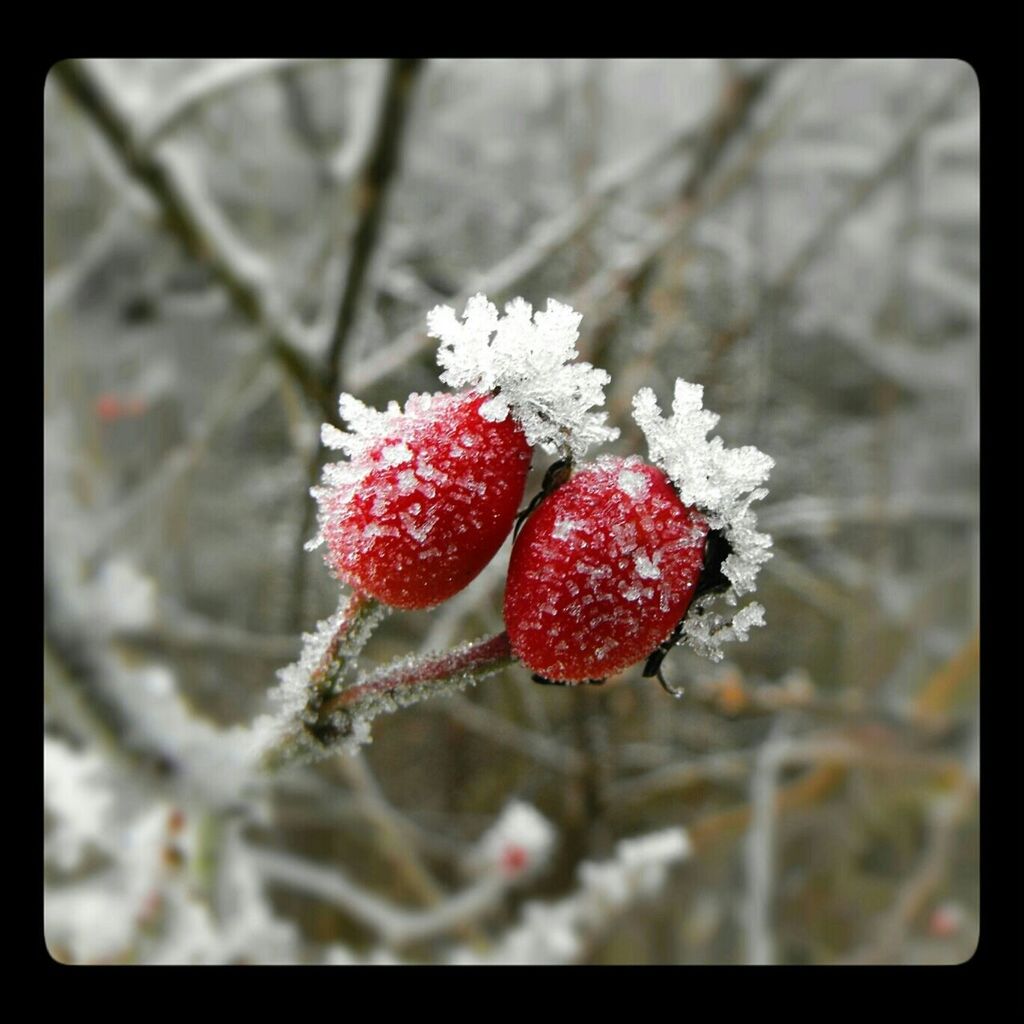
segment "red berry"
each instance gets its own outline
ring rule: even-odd
[[[464,588],[490,561],[512,528],[524,491],[532,454],[521,427],[511,415],[497,422],[480,415],[480,407],[491,395],[471,393],[412,396],[401,413],[395,405],[388,414],[378,414],[371,442],[361,437],[349,463],[339,463],[333,485],[316,490],[320,506],[321,531],[328,548],[328,561],[337,575],[357,590],[399,609],[422,609],[438,604]]]
[[[663,472],[634,456],[627,459],[605,457],[582,469],[544,500],[526,522],[511,554],[504,607],[505,622],[514,653],[530,670],[552,680],[574,682],[605,677],[647,658],[673,631],[689,607],[702,570],[708,522],[698,510],[683,505]]]

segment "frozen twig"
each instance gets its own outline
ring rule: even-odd
[[[682,186],[683,196],[645,235],[631,250],[616,263],[592,276],[573,296],[572,305],[589,310],[588,333],[591,337],[604,329],[647,278],[650,272],[669,246],[686,242],[701,218],[731,197],[753,172],[764,153],[788,127],[798,110],[809,98],[813,81],[821,73],[816,64],[796,89],[782,101],[778,109],[763,128],[756,132],[736,159],[725,169],[720,171],[716,162],[693,188],[689,178]],[[723,157],[727,148],[723,143],[715,147],[715,155]],[[747,94],[751,102],[762,93]],[[729,118],[737,127],[745,122]]]
[[[719,333],[714,352],[716,359],[733,343],[749,334],[755,323],[765,318],[771,310],[781,304],[806,272],[833,241],[842,228],[894,174],[902,168],[920,140],[948,111],[951,104],[965,89],[967,78],[957,74],[950,85],[916,117],[869,174],[865,175],[821,221],[777,275],[767,284],[754,310],[741,314]],[[840,339],[848,342],[880,372],[915,390],[920,387],[920,376],[914,372],[908,373],[887,353],[878,346],[859,345],[844,336]],[[917,369],[934,374],[933,358],[917,360]]]
[[[352,636],[357,637],[356,647],[340,649],[345,658],[339,660],[331,652],[338,630],[346,625],[344,608],[306,638],[306,649],[300,661],[282,672],[281,683],[271,698],[281,707],[276,716],[262,718],[255,725],[265,767],[275,770],[295,761],[314,759],[339,751],[353,752],[370,738],[370,722],[379,715],[436,696],[451,694],[495,673],[514,660],[505,632],[457,647],[445,653],[402,659],[360,678],[346,688],[338,688],[343,672],[336,666],[348,663],[356,654],[375,619],[367,617]],[[382,607],[371,601],[374,616],[381,613]]]
[[[518,725],[459,695],[455,696],[443,706],[444,711],[452,720],[492,742],[516,752],[545,768],[569,775],[577,775],[584,769],[585,760],[578,752],[553,738]]]
[[[687,127],[637,157],[618,163],[596,176],[591,190],[565,212],[537,225],[523,244],[508,256],[473,278],[456,297],[445,300],[457,309],[463,307],[473,295],[482,292],[496,298],[511,294],[523,281],[580,237],[620,194],[691,141],[696,130]],[[346,386],[357,392],[374,384],[406,364],[409,359],[430,342],[421,325],[415,324],[386,347],[349,368],[345,380]]]
[[[48,275],[44,283],[44,322],[48,322],[58,308],[69,300],[93,271],[107,258],[123,235],[129,212],[127,206],[116,206],[106,216],[101,224],[86,241],[70,264]]]
[[[278,662],[294,655],[299,640],[292,636],[257,633],[212,620],[164,602],[158,621],[148,627],[123,629],[114,634],[117,642],[145,649],[184,651],[214,651],[260,658]]]
[[[193,168],[180,152],[171,153],[165,146],[151,151],[138,148],[129,116],[120,108],[104,82],[82,61],[63,61],[55,66],[52,73],[95,126],[131,179],[159,204],[167,226],[199,264],[207,265],[241,312],[266,333],[270,350],[285,369],[300,381],[306,391],[326,404],[321,392],[321,381],[305,353],[301,328],[272,284],[267,267],[238,241],[221,213],[210,203]]]
[[[368,892],[353,882],[337,868],[325,868],[289,854],[264,849],[251,852],[253,859],[264,878],[313,895],[337,906],[366,927],[388,946],[395,947],[450,931],[459,926],[477,919],[497,906],[506,887],[500,879],[490,876],[429,909],[417,911],[400,908]]]
[[[773,754],[781,765],[825,764],[848,766],[860,765],[901,773],[920,773],[936,776],[958,777],[961,771],[956,760],[945,756],[895,748],[890,745],[867,742],[835,731],[800,740],[791,740]],[[709,755],[688,762],[666,765],[621,781],[612,788],[613,801],[633,803],[655,798],[689,788],[702,782],[740,780],[749,771],[752,754],[748,751],[729,751]],[[886,732],[882,734],[892,740],[896,734]]]
[[[442,898],[442,891],[416,851],[421,830],[395,808],[387,800],[361,753],[357,752],[354,756],[337,758],[334,763],[335,768],[347,781],[365,818],[375,827],[384,856],[409,886],[425,903],[436,904]]]
[[[106,516],[84,553],[87,560],[96,561],[105,554],[127,526],[158,502],[197,465],[207,450],[212,439],[223,424],[253,397],[272,384],[273,369],[268,365],[262,352],[250,354],[238,361],[227,380],[210,401],[203,417],[191,427],[188,437],[165,454],[143,483]]]
[[[143,112],[133,134],[135,144],[141,149],[150,149],[192,115],[194,111],[238,86],[258,77],[284,70],[292,69],[321,58],[296,59],[268,58],[260,59],[248,58],[220,61],[186,77]]]
[[[344,678],[377,625],[389,610],[367,595],[356,593],[342,597],[336,613],[319,623],[315,632],[304,635],[300,659],[279,672],[279,685],[268,695],[275,714],[261,717],[253,725],[264,768],[275,770],[294,761],[327,756],[337,742],[352,736],[351,722],[335,722],[331,703],[346,691],[341,689]]]
[[[532,902],[527,904],[519,922],[505,933],[493,947],[482,955],[463,950],[451,958],[456,964],[554,964],[579,962],[612,923],[638,904],[655,897],[665,886],[670,868],[690,857],[691,845],[687,834],[682,828],[670,828],[662,831],[617,842],[613,857],[603,862],[583,862],[578,866],[578,887],[567,897],[550,903]]]
[[[750,784],[751,813],[745,849],[746,885],[744,914],[746,963],[753,965],[771,965],[774,961],[774,941],[771,925],[772,893],[775,869],[774,864],[776,799],[779,774],[787,753],[787,741],[773,734],[761,747],[754,762]]]
[[[504,894],[512,887],[534,877],[547,863],[556,838],[553,828],[533,807],[512,801],[475,845],[471,861],[478,877],[456,895],[443,895],[438,891],[432,907],[422,910],[412,910],[397,906],[363,889],[338,870],[319,866],[289,854],[262,850],[253,853],[265,878],[278,881],[332,902],[369,928],[380,941],[393,948],[452,931],[476,935],[475,925],[480,918],[500,907]]]
[[[340,422],[336,399],[343,355],[362,302],[365,283],[375,253],[389,189],[398,170],[403,137],[415,83],[421,70],[422,59],[393,59],[389,65],[372,140],[358,180],[352,185],[357,209],[357,222],[353,233],[337,312],[329,337],[324,363],[318,379],[322,413],[327,421],[337,426]],[[306,586],[307,560],[299,549],[292,570],[293,620],[304,620],[303,602]],[[316,482],[327,456],[326,448],[320,447],[309,461],[307,477],[310,487]],[[300,529],[303,539],[311,533],[314,520],[314,505],[306,502]]]
[[[337,415],[332,401],[340,375],[340,362],[362,298],[363,286],[377,243],[389,187],[398,169],[402,138],[412,96],[412,91],[422,66],[422,61],[417,59],[394,59],[390,65],[374,139],[359,180],[354,185],[358,207],[358,219],[352,239],[347,273],[340,306],[326,357],[325,391],[331,398],[325,409],[333,423]]]

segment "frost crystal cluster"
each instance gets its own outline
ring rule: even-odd
[[[619,430],[606,426],[607,413],[591,411],[604,404],[604,387],[610,380],[609,374],[586,363],[574,363],[581,315],[566,305],[549,298],[546,311],[533,313],[532,306],[520,297],[506,304],[504,316],[480,293],[469,300],[461,323],[451,306],[437,306],[428,315],[429,335],[442,341],[437,355],[442,381],[454,388],[468,387],[483,392],[498,392],[480,409],[483,417],[501,422],[510,412],[522,427],[530,445],[539,445],[550,454],[570,452],[576,459],[582,457],[590,446],[617,439]]]
[[[732,550],[721,569],[731,584],[723,597],[728,604],[735,605],[739,596],[753,591],[759,569],[771,556],[771,536],[756,530],[757,520],[750,504],[768,495],[763,485],[775,461],[752,445],[729,450],[720,437],[706,438],[719,421],[718,415],[703,408],[703,386],[676,379],[672,415],[664,419],[652,389],[642,388],[633,400],[633,417],[646,436],[651,460],[661,467],[674,483],[684,504],[698,508],[707,516],[710,528],[722,531]],[[685,621],[683,639],[697,652],[715,661],[722,660],[721,641],[746,639],[750,627],[763,624],[763,607],[753,602],[730,618],[716,613],[706,613],[714,598],[711,594],[698,600]]]

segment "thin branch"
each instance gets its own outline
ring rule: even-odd
[[[964,777],[953,794],[936,800],[930,808],[928,832],[924,851],[916,868],[900,888],[894,905],[877,923],[874,936],[837,961],[842,964],[862,965],[891,963],[896,959],[908,931],[945,879],[954,848],[957,831],[973,804],[975,789],[970,781]]]
[[[363,678],[354,685],[340,692],[324,705],[324,716],[343,711],[350,716],[373,718],[377,713],[420,701],[436,694],[463,687],[496,672],[513,662],[513,657],[507,633],[501,633],[470,644],[465,644],[443,654],[400,660]]]
[[[212,620],[181,608],[164,603],[158,620],[152,627],[119,631],[114,637],[116,642],[146,650],[177,651],[212,651],[260,658],[278,663],[295,655],[298,641],[294,636],[255,633]]]
[[[353,188],[358,210],[358,218],[349,249],[349,257],[338,309],[318,384],[322,417],[334,425],[340,425],[336,396],[344,351],[362,301],[365,282],[376,249],[389,188],[398,170],[401,145],[414,87],[423,63],[421,59],[395,59],[390,62],[381,100],[380,111],[371,146],[361,173]],[[307,501],[303,507],[298,548],[292,570],[292,620],[296,626],[305,619],[304,597],[308,562],[301,548],[302,541],[313,531],[314,503]],[[318,445],[306,467],[308,486],[315,484],[327,456],[326,450]]]
[[[458,724],[475,732],[490,741],[526,757],[542,767],[568,775],[577,775],[584,769],[585,759],[575,750],[564,745],[551,737],[520,726],[459,695],[455,696],[443,705],[443,711]]]
[[[754,135],[737,158],[723,171],[716,166],[691,187],[689,181],[682,186],[683,196],[671,210],[667,211],[627,255],[610,267],[597,273],[573,295],[572,306],[590,311],[584,322],[587,338],[603,331],[627,303],[634,300],[636,293],[669,246],[684,243],[702,218],[729,199],[749,177],[765,152],[789,125],[800,108],[808,99],[814,79],[822,72],[816,64],[801,83],[782,103],[768,123]],[[738,120],[730,113],[730,121],[737,128],[749,119],[753,111],[748,105],[744,117]],[[760,89],[745,95],[749,104],[764,93]],[[715,153],[724,156],[727,149],[723,141],[715,149]]]
[[[390,64],[374,141],[364,168],[355,186],[359,215],[351,245],[348,269],[339,311],[327,353],[324,386],[330,406],[340,375],[340,362],[359,309],[365,280],[377,243],[389,187],[398,169],[401,145],[413,89],[423,63],[421,59],[395,59]],[[327,407],[328,418],[335,422],[337,415],[336,410]]]
[[[458,295],[445,301],[460,309],[472,295],[482,292],[496,300],[508,296],[525,280],[584,234],[620,194],[692,142],[697,130],[688,126],[676,132],[668,139],[636,157],[614,165],[596,176],[591,191],[563,213],[537,225],[523,244],[511,254],[477,275]],[[371,386],[398,369],[430,342],[421,325],[417,322],[386,347],[346,371],[346,387],[359,391]]]
[[[475,921],[499,906],[506,887],[500,879],[488,876],[454,896],[440,902],[430,909],[417,911],[400,908],[365,891],[336,868],[326,868],[286,853],[262,849],[250,851],[253,861],[265,878],[311,894],[334,904],[371,930],[376,937],[392,948],[448,932]]]
[[[909,127],[881,159],[873,171],[849,189],[842,201],[827,214],[775,278],[763,290],[755,310],[740,315],[719,333],[713,349],[714,358],[719,358],[732,344],[748,335],[756,322],[767,316],[769,311],[782,303],[807,270],[833,241],[841,229],[903,166],[924,134],[948,112],[950,106],[967,86],[969,79],[963,75],[957,75],[952,83],[912,121]],[[886,376],[893,377],[899,384],[917,389],[920,383],[914,373],[900,372],[901,368],[881,349],[871,364]],[[872,355],[879,346],[855,346],[861,355]]]
[[[362,755],[358,752],[352,756],[334,759],[333,766],[346,780],[365,819],[373,825],[379,838],[379,847],[398,875],[425,904],[434,905],[442,899],[443,891],[415,850],[422,831],[389,803]]]
[[[128,217],[128,209],[124,206],[117,206],[109,212],[102,223],[88,238],[70,264],[47,275],[44,284],[44,323],[48,322],[57,309],[72,298],[89,275],[108,257],[122,237]]]
[[[134,132],[135,143],[139,149],[152,149],[164,137],[173,131],[200,107],[253,79],[279,71],[295,69],[309,63],[323,61],[325,58],[254,59],[249,58],[220,62],[189,75],[142,113]]]
[[[324,404],[323,385],[300,341],[304,330],[288,312],[282,299],[271,286],[271,275],[262,262],[240,244],[221,214],[209,203],[197,175],[179,153],[175,156],[163,151],[148,152],[137,147],[129,118],[118,106],[102,81],[82,61],[62,61],[53,68],[53,75],[93,123],[132,180],[140,184],[162,209],[166,226],[196,261],[208,267],[240,311],[267,334],[269,349],[284,368],[301,382],[306,392]]]
[[[843,767],[860,765],[894,772],[917,773],[954,778],[962,774],[962,767],[954,758],[895,748],[874,746],[839,733],[787,743],[784,749],[775,752],[781,766],[823,763]],[[694,761],[664,766],[617,783],[611,791],[614,802],[635,803],[680,791],[705,782],[739,781],[749,769],[752,756],[751,751],[732,751],[709,755]]]
[[[746,963],[753,965],[771,965],[774,961],[774,943],[771,925],[772,893],[775,869],[774,862],[775,828],[778,779],[787,751],[787,740],[773,734],[759,749],[750,778],[750,794],[751,814],[745,849],[746,891],[744,919],[746,947]]]
[[[971,498],[943,495],[939,496],[915,495],[897,496],[880,506],[876,498],[865,496],[836,499],[805,495],[764,507],[759,514],[762,526],[776,537],[789,536],[802,536],[827,533],[844,524],[860,524],[934,521],[942,523],[968,524],[978,521],[979,503]]]
[[[127,525],[158,501],[189,472],[196,466],[219,429],[238,408],[265,386],[272,368],[268,367],[262,351],[248,355],[235,366],[231,375],[209,403],[203,419],[191,427],[188,438],[168,451],[143,483],[106,516],[101,526],[86,548],[83,556],[92,563],[99,559]]]

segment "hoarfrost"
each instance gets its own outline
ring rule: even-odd
[[[633,417],[646,436],[651,460],[662,468],[674,483],[684,504],[698,508],[707,516],[709,527],[721,531],[733,549],[721,568],[730,585],[724,596],[725,603],[735,607],[739,596],[754,591],[759,570],[771,556],[771,536],[757,530],[757,518],[750,505],[768,494],[763,485],[775,461],[752,445],[728,450],[720,437],[706,438],[719,421],[719,415],[703,408],[703,386],[676,379],[671,417],[663,418],[652,389],[642,388],[633,399]],[[696,651],[716,661],[722,659],[721,643],[725,640],[746,640],[749,627],[763,624],[763,608],[753,603],[729,618],[716,614],[689,614],[682,637]],[[692,612],[706,612],[715,599],[708,596]]]
[[[394,444],[386,446],[381,453],[383,459],[386,464],[391,466],[403,464],[412,460],[414,456],[413,453],[404,442],[399,442]]]
[[[554,526],[552,530],[552,537],[560,540],[564,540],[569,538],[573,530],[586,529],[586,524],[579,521],[565,518],[556,518]]]
[[[113,800],[113,793],[103,785],[106,774],[104,761],[93,751],[76,751],[59,739],[44,736],[44,791],[46,804],[53,817],[53,826],[46,838],[44,846],[46,858],[66,870],[74,869],[89,848],[108,849],[110,844],[110,817]]]
[[[653,560],[644,552],[640,551],[634,557],[634,563],[637,574],[644,579],[658,579],[662,576],[660,570]]]
[[[617,486],[633,499],[638,500],[645,498],[649,490],[650,482],[647,475],[624,468],[619,473],[617,477]]]
[[[687,833],[681,828],[670,829],[618,842],[612,859],[602,862],[583,862],[578,869],[578,886],[571,895],[551,903],[532,901],[525,905],[520,921],[507,932],[500,942],[483,955],[463,948],[452,955],[451,962],[458,964],[533,964],[572,963],[584,955],[589,943],[619,915],[637,902],[653,897],[667,883],[669,868],[691,857],[692,847]]]
[[[616,440],[620,431],[605,425],[607,413],[590,411],[604,404],[604,387],[611,377],[588,363],[574,363],[581,314],[550,298],[545,311],[534,313],[531,305],[519,297],[506,305],[503,318],[482,293],[469,300],[461,323],[451,306],[437,306],[428,315],[428,335],[441,340],[437,355],[442,381],[454,388],[468,387],[497,394],[479,408],[482,417],[498,423],[511,412],[522,427],[530,446],[540,445],[547,453],[568,452],[580,459],[591,445]]]

